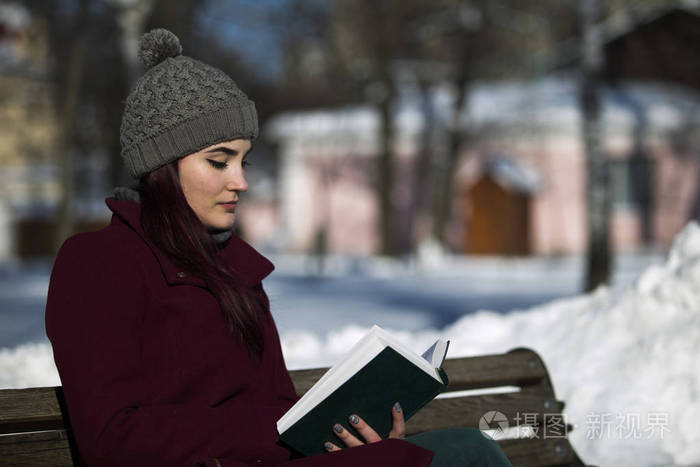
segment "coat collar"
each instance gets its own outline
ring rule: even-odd
[[[111,197],[106,199],[106,204],[113,213],[112,224],[121,222],[137,233],[153,252],[159,263],[166,281],[172,285],[186,284],[206,287],[203,280],[190,274],[177,265],[148,239],[141,225],[140,219],[141,209],[140,204],[133,201],[121,200]],[[227,264],[232,265],[244,283],[249,286],[253,286],[259,283],[274,270],[273,264],[256,250],[234,234],[228,241],[226,245],[219,253]]]

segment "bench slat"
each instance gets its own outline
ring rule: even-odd
[[[577,458],[572,447],[567,439],[517,439],[500,441],[499,444],[514,467],[542,467],[568,465],[575,465]]]
[[[445,361],[445,368],[451,380],[446,392],[505,386],[517,386],[521,391],[495,394],[467,394],[433,400],[407,422],[407,434],[460,426],[478,428],[481,417],[491,410],[500,412],[506,416],[511,427],[534,421],[541,425],[547,415],[562,413],[564,403],[556,400],[546,368],[537,353],[528,349],[518,349],[505,354],[449,359]],[[62,416],[64,403],[61,386],[12,390],[0,390],[0,459],[10,465],[27,466],[51,465],[74,466],[71,447],[70,433],[65,430],[68,421]],[[568,465],[577,467],[583,465],[566,438],[562,438],[508,440],[499,442],[515,467]],[[289,371],[297,392],[302,395],[324,374],[327,368]]]
[[[436,399],[430,402],[405,423],[408,436],[409,435],[427,431],[453,427],[465,427],[478,428],[481,417],[489,411],[497,411],[502,413],[507,417],[510,428],[525,424],[526,414],[536,414],[530,416],[541,423],[545,414],[560,413],[563,404],[550,398],[519,393],[474,396],[463,398],[452,398]]]
[[[443,367],[451,380],[447,391],[452,391],[509,385],[520,386],[535,385],[547,376],[547,371],[536,353],[530,350],[521,349],[510,353],[504,354],[446,359]],[[302,396],[329,368],[316,368],[312,369],[296,370],[291,373],[297,393]]]
[[[298,395],[304,395],[315,383],[329,368],[314,368],[312,369],[293,370],[289,372]]]
[[[65,430],[0,436],[0,455],[3,465],[22,466],[69,466],[73,466],[74,462],[71,452],[69,437]]]
[[[64,428],[61,406],[59,399],[62,395],[61,388],[47,387],[43,388],[11,389],[0,390],[0,434],[57,429]]]
[[[9,465],[18,466],[35,466],[39,465],[64,466],[73,466],[74,462],[71,453],[68,437],[64,429],[58,431],[0,436],[0,458]],[[498,441],[514,467],[540,467],[570,464],[574,458],[574,452],[567,439],[521,439]]]
[[[444,368],[448,375],[450,380],[448,391],[471,389],[512,385],[517,386],[525,386],[539,383],[542,379],[547,377],[547,371],[535,352],[528,350],[519,350],[507,354],[489,355],[444,360]]]

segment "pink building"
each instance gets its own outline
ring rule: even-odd
[[[528,242],[523,253],[551,255],[584,252],[586,244],[585,161],[581,141],[576,81],[565,77],[526,82],[485,83],[473,86],[463,121],[473,136],[463,151],[455,177],[454,210],[449,227],[452,250],[467,253],[480,253],[470,249],[469,232],[474,238],[473,225],[486,214],[496,218],[499,214],[482,203],[472,189],[487,175],[504,193],[519,197],[518,222],[504,224]],[[271,242],[285,251],[313,252],[322,231],[330,253],[369,254],[377,250],[377,205],[373,188],[379,118],[369,106],[338,110],[286,113],[271,120],[264,132],[278,144],[280,165],[277,203],[268,203],[269,216],[263,225],[245,230],[255,243],[270,243],[273,237],[284,241]],[[651,245],[666,245],[688,220],[698,189],[700,153],[689,137],[700,129],[700,93],[685,88],[646,83],[629,83],[604,90],[604,149],[610,158],[614,196],[612,235],[617,250],[635,250]],[[406,176],[412,169],[425,121],[410,92],[406,92],[395,119],[396,133],[395,151],[398,159],[396,198],[399,202],[410,188]],[[434,95],[436,119],[445,118],[454,99],[447,86],[436,87]],[[417,215],[413,226],[421,242],[429,239],[429,220]]]

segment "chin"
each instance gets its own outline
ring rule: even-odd
[[[217,230],[229,230],[233,228],[234,224],[234,220],[232,217],[230,220],[226,220],[218,222],[214,224],[213,228]]]
[[[218,219],[210,219],[206,220],[200,219],[205,226],[206,226],[207,230],[213,231],[217,231],[228,230],[232,229],[234,225],[234,219],[235,218],[231,217],[227,219],[216,218]]]

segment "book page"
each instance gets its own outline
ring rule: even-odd
[[[441,339],[439,339],[420,356],[430,363],[434,368],[438,368],[442,367],[449,345],[450,341],[444,341]]]
[[[421,356],[424,359],[432,364],[433,360],[433,357],[434,353],[439,341],[435,341],[435,343],[428,348]]]

